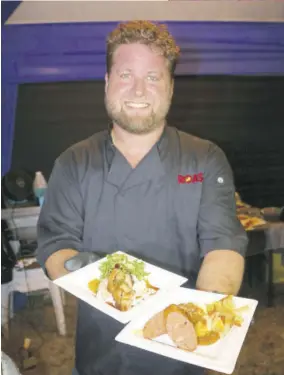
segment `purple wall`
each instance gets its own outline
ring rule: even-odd
[[[13,141],[14,120],[17,102],[17,88],[20,83],[103,79],[105,72],[105,43],[106,35],[117,23],[106,23],[14,25],[7,25],[2,28],[2,176],[9,170],[11,160]],[[198,74],[203,75],[284,75],[284,24],[278,23],[208,22],[167,22],[169,29],[173,34],[181,48],[182,56],[176,75]]]

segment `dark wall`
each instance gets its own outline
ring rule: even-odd
[[[284,90],[284,77],[273,77],[189,76],[176,78],[173,102],[169,117],[169,122],[180,129],[211,140],[221,146],[226,153],[234,171],[236,186],[242,197],[250,203],[258,206],[275,205],[284,205],[284,108],[283,104]],[[34,84],[22,84],[19,88],[12,162],[12,168],[24,167],[34,170],[42,170],[48,178],[55,159],[61,152],[72,144],[89,136],[94,132],[107,128],[108,121],[103,102],[104,85],[102,81]]]
[[[177,86],[177,94],[174,99],[170,119],[181,129],[213,141],[219,145],[225,151],[234,171],[236,186],[242,197],[253,205],[261,206],[272,205],[284,205],[284,107],[283,103],[284,93],[284,77],[223,77],[198,77],[181,79]]]
[[[102,81],[90,81],[88,82],[80,82],[33,84],[25,84],[19,86],[19,90],[15,126],[15,134],[13,148],[12,163],[12,167],[28,167],[33,170],[41,170],[48,177],[51,171],[54,161],[59,154],[72,144],[88,137],[95,132],[106,128],[108,119],[104,109],[104,86]]]

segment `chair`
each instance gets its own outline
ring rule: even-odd
[[[1,351],[1,374],[4,375],[21,375],[21,374],[18,368],[15,363],[5,352]]]
[[[2,286],[2,311],[4,323],[6,324],[6,334],[9,335],[9,318],[13,318],[14,314],[14,302],[13,293],[16,292],[26,293],[44,290],[48,289],[50,293],[54,308],[58,331],[60,335],[65,336],[66,334],[66,327],[64,311],[65,298],[64,291],[53,283],[52,281],[48,279],[41,267],[37,263],[35,258],[24,258],[26,259],[19,260],[13,270],[13,277],[12,281]]]

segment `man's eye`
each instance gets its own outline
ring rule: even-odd
[[[148,80],[153,81],[153,82],[158,81],[158,77],[154,76],[148,76]]]
[[[122,73],[121,76],[122,79],[125,79],[130,78],[130,73]]]

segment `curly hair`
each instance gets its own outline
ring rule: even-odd
[[[152,48],[159,50],[166,59],[167,59],[171,76],[173,76],[175,71],[176,65],[178,61],[180,53],[180,49],[177,45],[173,37],[169,32],[166,25],[153,23],[148,21],[131,21],[126,23],[122,23],[108,35],[107,42],[107,53],[106,58],[107,72],[110,73],[113,61],[112,62],[114,53],[119,46],[125,44],[139,43],[150,46]]]

